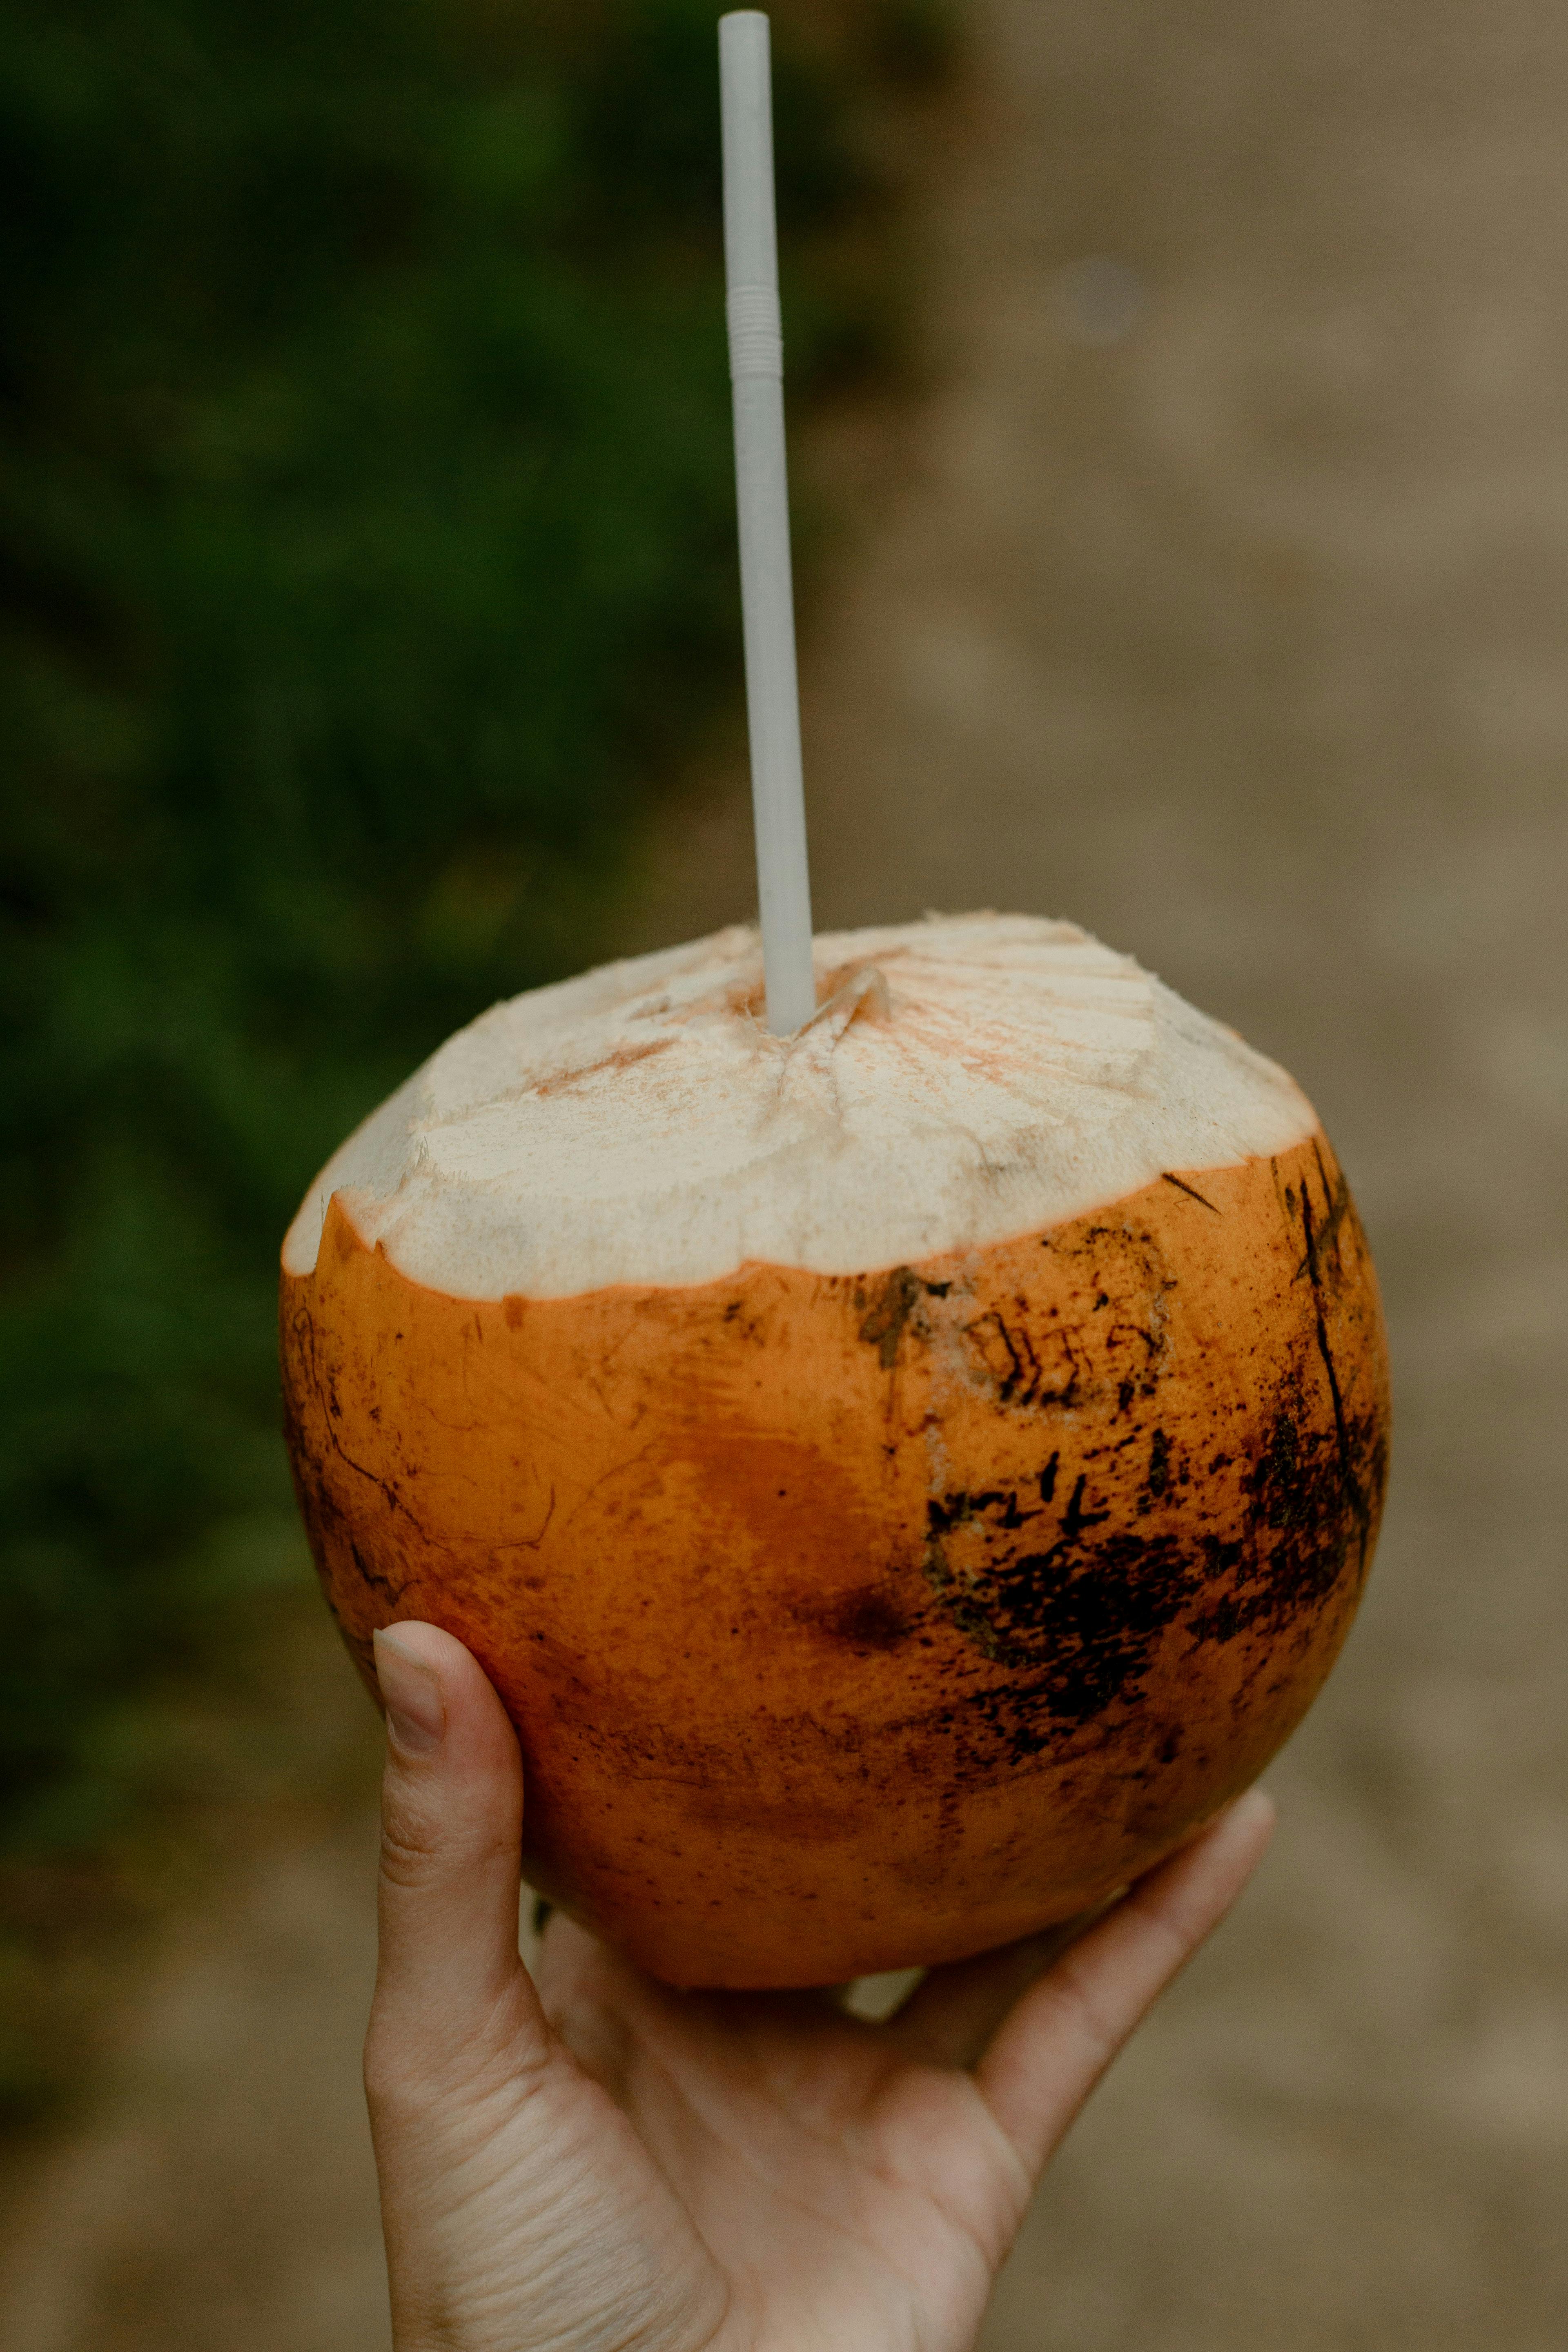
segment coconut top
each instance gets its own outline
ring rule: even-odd
[[[1068,922],[982,913],[817,937],[818,1014],[791,1039],[773,1036],[763,1024],[761,944],[747,927],[603,968],[498,1004],[450,1039],[341,1147],[310,1188],[283,1244],[288,1272],[313,1268],[329,1199],[335,1192],[360,1234],[412,1280],[467,1298],[566,1296],[615,1284],[701,1284],[760,1260],[826,1274],[858,1274],[1014,1237],[1114,1202],[1170,1171],[1195,1171],[1286,1150],[1316,1129],[1312,1108],[1287,1074],[1125,958]]]

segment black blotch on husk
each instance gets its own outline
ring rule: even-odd
[[[944,1615],[985,1660],[1012,1671],[1006,1685],[972,1694],[968,1703],[1016,1759],[1037,1752],[1132,1701],[1173,1627],[1196,1650],[1245,1636],[1287,1640],[1295,1622],[1317,1617],[1342,1580],[1365,1573],[1369,1497],[1381,1496],[1386,1467],[1381,1427],[1372,1419],[1314,1428],[1287,1389],[1250,1465],[1220,1458],[1232,1475],[1190,1485],[1164,1431],[1152,1432],[1142,1492],[1131,1508],[1093,1490],[1080,1472],[1065,1501],[1055,1501],[1055,1461],[1021,1488],[944,1494],[929,1501],[924,1576]]]

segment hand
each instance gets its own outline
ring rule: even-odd
[[[1249,1794],[1077,1937],[1060,1932],[929,1974],[893,2021],[877,2026],[845,2014],[826,1994],[696,1994],[669,1991],[560,1916],[547,1927],[534,1983],[519,1958],[520,1835],[524,1794],[517,1742],[498,1698],[469,1653],[432,1625],[401,1624],[376,1642],[388,1717],[379,1972],[366,2052],[366,2081],[381,2184],[396,2352],[958,2352],[973,2344],[993,2282],[1047,2161],[1089,2093],[1156,1997],[1228,1908],[1263,1853],[1273,1822],[1268,1799]]]

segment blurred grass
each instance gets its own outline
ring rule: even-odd
[[[158,1781],[141,1699],[229,1650],[258,1602],[306,1573],[277,1431],[272,1301],[279,1236],[310,1176],[342,1134],[444,1035],[490,1001],[592,961],[648,802],[739,674],[720,232],[714,6],[677,0],[502,7],[484,0],[24,0],[0,25],[0,185],[12,246],[0,330],[0,687],[7,716],[0,883],[0,1197],[6,1202],[0,1318],[0,1753],[13,1890],[93,1852]],[[938,0],[860,0],[832,9],[775,8],[776,104],[794,395],[809,400],[878,359],[880,317],[867,269],[889,195],[875,125],[887,89],[941,70],[949,32]],[[17,1913],[0,1983],[37,1967],[37,1937]]]

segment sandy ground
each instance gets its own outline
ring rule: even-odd
[[[1381,1263],[1394,1335],[1398,1429],[1392,1511],[1364,1618],[1329,1693],[1271,1777],[1285,1815],[1276,1853],[1236,1921],[1187,1977],[1084,2119],[1024,2232],[984,2337],[985,2352],[1546,2352],[1568,2333],[1568,411],[1567,16],[1549,0],[1321,0],[1310,9],[975,0],[972,115],[933,172],[929,396],[893,453],[847,424],[834,462],[876,485],[876,516],[808,633],[806,721],[818,920],[832,925],[986,903],[1073,914],[1285,1061],[1313,1094],[1352,1178]],[[56,2148],[14,2204],[0,2273],[0,2341],[22,2352],[377,2352],[387,2341],[356,2054],[372,1958],[370,1822],[359,1811],[276,1851],[173,1931],[98,2113]],[[682,935],[747,911],[749,838],[742,794],[723,788],[672,821],[627,944]],[[348,1690],[322,1644],[322,1705]]]

